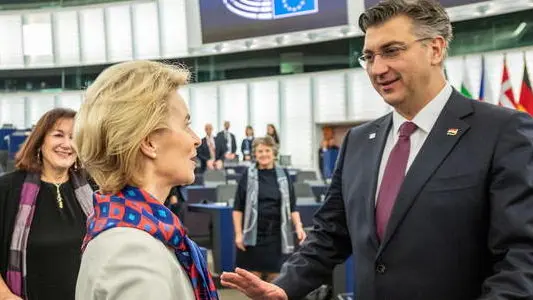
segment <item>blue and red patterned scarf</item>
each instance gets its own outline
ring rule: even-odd
[[[212,278],[207,268],[207,263],[199,248],[186,234],[185,230],[177,216],[147,192],[133,186],[127,186],[117,194],[102,194],[95,192],[93,197],[94,207],[94,215],[88,219],[88,229],[82,247],[82,251],[86,248],[87,244],[100,233],[111,228],[120,227],[134,228],[145,231],[168,246],[174,249],[178,260],[188,275],[194,290],[196,300],[218,300],[218,295]]]

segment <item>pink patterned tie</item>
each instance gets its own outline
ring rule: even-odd
[[[377,234],[380,240],[382,240],[395,202],[406,173],[406,169],[410,151],[410,136],[418,127],[412,122],[404,122],[400,127],[399,131],[400,131],[398,140],[391,152],[386,165],[379,190],[375,214]]]

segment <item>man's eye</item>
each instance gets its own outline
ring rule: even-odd
[[[401,49],[397,47],[390,47],[385,49],[384,48],[383,55],[390,57],[397,56]]]

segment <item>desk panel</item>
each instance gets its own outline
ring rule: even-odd
[[[233,223],[232,214],[233,208],[228,206],[223,206],[212,204],[197,204],[188,204],[188,211],[198,216],[199,219],[210,219],[213,225],[212,232],[212,247],[215,264],[215,272],[220,274],[223,271],[232,271],[234,267],[235,252]],[[297,205],[297,210],[300,212],[304,226],[310,226],[312,223],[312,218],[315,212],[321,204],[309,204],[307,205]]]

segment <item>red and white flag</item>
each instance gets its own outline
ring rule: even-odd
[[[517,109],[517,104],[516,104],[512,88],[511,82],[509,76],[505,58],[504,56],[504,61],[502,79],[501,90],[499,99],[498,104],[500,106],[515,109]]]

